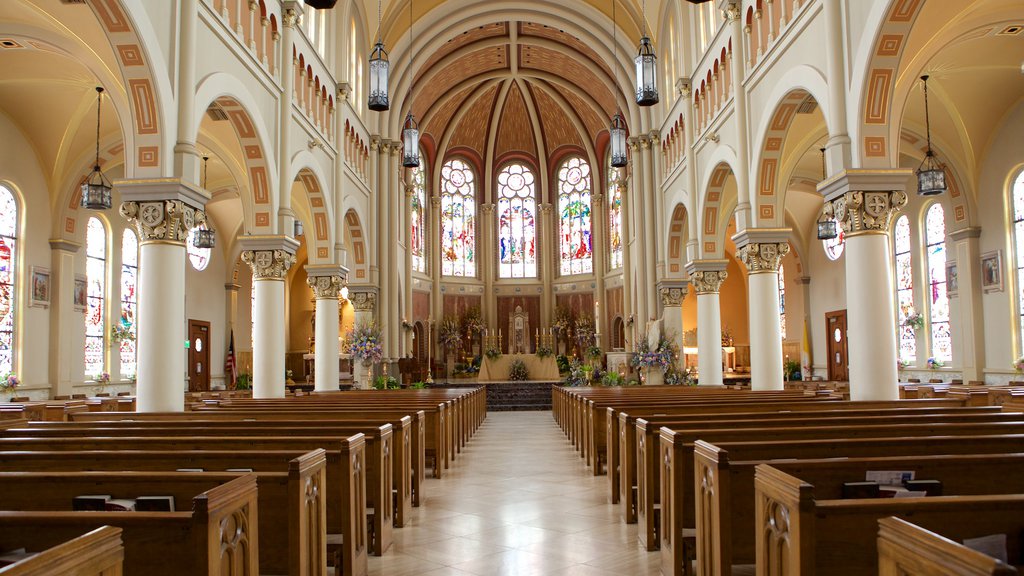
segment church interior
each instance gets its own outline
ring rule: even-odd
[[[3,0],[0,8],[0,417],[0,574],[581,575],[1015,574],[1024,563],[1021,456],[1024,403],[1024,9],[1019,0]]]

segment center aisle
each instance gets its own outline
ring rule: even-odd
[[[659,574],[659,553],[645,551],[637,544],[637,524],[627,525],[620,521],[618,507],[607,503],[608,476],[594,477],[554,422],[551,412],[491,412],[442,480],[428,479],[424,489],[427,500],[422,508],[415,508],[410,523],[394,532],[394,546],[382,557],[369,557],[370,576],[514,575],[519,576],[642,576]]]

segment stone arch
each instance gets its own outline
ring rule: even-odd
[[[310,264],[327,264],[333,262],[332,251],[334,243],[334,229],[328,197],[321,184],[322,176],[315,164],[302,166],[292,181],[299,181],[304,187],[312,221],[312,226],[306,226],[306,240],[308,248]]]
[[[276,189],[277,173],[273,158],[266,152],[274,149],[267,136],[267,125],[260,115],[255,99],[247,93],[239,90],[240,83],[226,73],[215,73],[204,78],[199,84],[196,94],[196,109],[205,111],[214,106],[230,123],[238,139],[249,182],[249,196],[241,195],[243,204],[243,215],[251,217],[247,231],[256,234],[273,234],[276,229],[276,214],[279,198],[272,191]],[[194,134],[198,134],[204,114],[195,114]]]
[[[668,259],[667,276],[672,277],[686,278],[685,265],[687,260],[686,255],[686,245],[688,237],[688,215],[684,205],[680,203],[674,207],[668,228],[668,242],[667,251]]]
[[[128,96],[131,112],[131,130],[124,131],[132,136],[125,139],[130,149],[125,153],[126,177],[157,176],[172,175],[173,165],[172,161],[174,136],[172,129],[174,125],[168,109],[174,100],[168,75],[154,73],[151,62],[167,62],[160,48],[156,34],[140,0],[93,0],[88,2],[108,39],[117,61]]]
[[[350,276],[356,284],[370,283],[368,260],[368,248],[366,242],[366,235],[363,229],[360,218],[355,209],[351,208],[345,213],[345,238],[346,244],[350,244],[352,248],[352,253],[347,264],[350,271]]]
[[[725,249],[724,235],[727,227],[725,223],[732,211],[725,208],[734,208],[738,199],[734,197],[726,198],[726,184],[730,176],[735,180],[734,170],[728,160],[723,158],[713,165],[714,167],[709,173],[703,187],[705,191],[702,196],[703,204],[699,207],[698,234],[699,241],[698,252],[704,258],[712,258],[721,257]]]

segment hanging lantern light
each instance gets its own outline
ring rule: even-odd
[[[378,0],[378,38],[369,60],[369,74],[370,78],[368,108],[374,111],[389,111],[389,94],[388,90],[389,68],[389,61],[380,32],[381,10],[381,2]]]
[[[304,235],[304,227],[302,221],[296,218],[293,223],[293,237],[297,238]]]
[[[643,29],[642,36],[635,61],[636,73],[636,103],[641,106],[649,106],[659,103],[657,84],[657,58],[653,47],[646,31],[646,2],[644,2],[642,11]]]
[[[215,247],[215,231],[207,225],[205,221],[194,230],[193,239],[193,246],[202,249],[211,249]],[[208,160],[209,156],[203,156],[204,167],[203,182],[203,190],[207,189]]]
[[[407,115],[403,131],[403,166],[409,168],[415,168],[420,166],[419,147],[419,133],[418,126],[411,112]]]
[[[103,88],[96,86],[97,98],[96,150],[93,170],[81,187],[80,207],[95,210],[105,210],[112,208],[111,183],[100,170],[99,159],[100,137],[100,122]]]
[[[931,148],[930,133],[930,123],[928,103],[927,81],[929,76],[925,75],[921,77],[923,83],[925,106],[927,147],[925,157],[917,171],[918,187],[918,194],[924,196],[943,194],[947,189],[944,169],[935,158]]]
[[[835,239],[838,235],[836,221],[830,218],[825,220],[819,220],[817,223],[817,238],[820,240],[828,240]]]
[[[617,168],[625,167],[628,163],[626,140],[626,129],[624,120],[621,114],[617,112],[612,119],[610,130],[610,144],[611,166]]]

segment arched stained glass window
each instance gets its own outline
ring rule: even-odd
[[[913,277],[913,266],[911,250],[911,234],[908,216],[904,215],[897,219],[894,229],[894,252],[896,295],[898,311],[899,356],[900,360],[909,364],[916,360],[916,338],[914,328],[904,325],[908,315],[914,311]]]
[[[1024,314],[1024,171],[1017,175],[1013,190],[1014,246],[1017,278],[1018,310],[1020,314]],[[1019,328],[1022,332],[1021,342],[1024,342],[1024,316],[1018,318]],[[983,266],[983,278],[988,274],[995,274],[995,270],[988,270]],[[995,278],[992,278],[994,284]]]
[[[511,164],[504,167],[498,175],[498,225],[499,277],[504,278],[528,278],[537,276],[535,176],[529,168],[522,164]]]
[[[18,222],[18,208],[13,192],[0,184],[0,377],[14,370],[14,354],[16,269]],[[41,277],[39,279],[33,278],[33,300],[49,301],[48,280]]]
[[[472,277],[476,275],[475,260],[475,221],[476,209],[475,186],[475,174],[467,163],[459,159],[451,159],[443,165],[441,176],[441,245],[442,275],[451,276]]]
[[[195,246],[195,237],[197,230],[203,229],[204,230],[208,229],[207,223],[204,223],[189,230],[186,242],[186,247],[189,261],[193,268],[198,271],[202,271],[208,266],[212,250],[209,248],[200,248]]]
[[[592,229],[591,214],[591,172],[589,164],[579,157],[573,157],[563,163],[558,173],[561,256],[561,275],[585,274],[593,271]]]
[[[606,196],[609,200],[609,235],[610,265],[611,269],[621,268],[623,264],[622,221],[622,196],[620,188],[615,183],[615,169],[611,167],[609,161],[607,173],[607,192]]]
[[[136,323],[137,299],[138,261],[138,239],[134,231],[130,229],[125,229],[122,237],[121,293],[119,329],[130,334],[131,338],[122,338],[119,345],[120,357],[120,371],[122,377],[130,377],[136,373],[136,346],[137,328]]]
[[[931,356],[940,361],[947,362],[952,360],[950,329],[950,318],[949,301],[947,293],[945,264],[946,260],[944,211],[941,204],[936,203],[928,209],[925,222],[926,232],[926,250],[929,275],[929,314],[931,330]]]
[[[424,232],[425,228],[426,199],[425,182],[425,172],[422,167],[422,159],[420,166],[412,169],[412,180],[414,189],[411,201],[411,219],[410,246],[413,270],[419,272],[426,272],[426,254],[424,242],[425,236]],[[425,158],[421,151],[420,158]]]
[[[106,270],[107,241],[105,227],[98,218],[92,217],[88,220],[86,244],[86,287],[85,350],[85,375],[90,378],[98,375],[105,371],[104,353],[106,330],[105,318]],[[76,284],[76,291],[80,288]]]
[[[784,266],[780,265],[778,272],[779,311],[780,319],[781,339],[785,340],[787,335],[786,326],[786,312],[785,295],[786,291],[785,286],[785,281]]]

